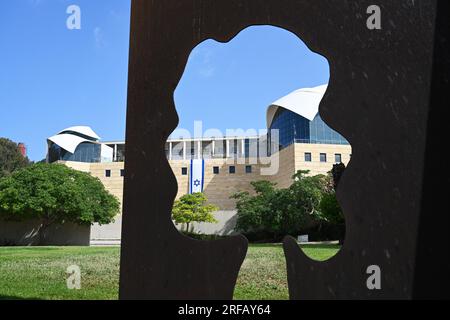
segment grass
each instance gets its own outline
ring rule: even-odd
[[[119,247],[8,247],[0,247],[0,299],[40,299],[109,300],[118,298],[119,272]],[[240,272],[235,291],[234,299],[249,300],[280,299],[288,299],[287,279],[284,254],[281,245],[250,245],[248,253]],[[303,246],[304,251],[312,258],[318,260],[326,260],[335,254],[338,250],[338,246],[320,245],[322,246]],[[68,290],[66,284],[66,268],[71,265],[79,265],[82,271],[82,290]]]
[[[74,299],[78,300],[89,299],[117,299],[119,267],[119,248],[71,247],[20,248],[0,248],[0,298],[13,299]],[[82,290],[68,290],[65,279],[67,278],[66,270],[69,265],[79,265],[82,271]]]
[[[281,245],[261,244],[262,245],[252,244],[248,250],[247,256],[241,268],[235,289],[234,298],[238,300],[289,300],[287,280],[286,263],[283,249]],[[326,260],[335,255],[339,249],[339,246],[329,245],[304,245],[302,247],[305,253],[311,258],[315,260],[322,261]]]

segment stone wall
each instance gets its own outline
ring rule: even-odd
[[[282,150],[278,153],[272,156],[272,163],[276,161],[274,158],[278,157],[279,166],[278,170],[276,174],[269,177],[267,179],[277,184],[276,187],[281,188],[286,188],[290,186],[293,182],[292,177],[295,173],[295,155],[294,151],[295,149],[294,145],[292,145]]]
[[[339,153],[342,157],[342,162],[347,166],[351,159],[352,149],[350,145],[331,145],[309,144],[295,144],[295,173],[299,170],[309,170],[311,175],[327,174],[333,167],[335,163],[335,155]],[[312,162],[305,162],[305,153],[311,153],[312,157]],[[320,154],[324,152],[327,156],[327,162],[320,162]]]
[[[45,241],[39,244],[39,238],[38,231],[41,223],[37,220],[30,220],[19,222],[6,221],[0,220],[0,246],[8,245],[21,246],[41,245],[54,246],[88,246],[90,242],[90,226],[80,226],[72,223],[56,224],[49,227],[46,232]]]

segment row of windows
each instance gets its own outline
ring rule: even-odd
[[[320,161],[320,162],[324,163],[328,162],[328,158],[326,153],[320,153],[319,157]],[[312,157],[312,153],[307,152],[304,155],[305,162],[311,162],[313,161]],[[342,163],[342,154],[336,154],[334,155],[335,159],[335,163]],[[250,174],[254,171],[251,165],[247,165],[246,167],[245,165],[245,172],[246,174]],[[234,166],[229,166],[228,169],[228,173],[231,174],[235,174],[236,172],[236,167]],[[217,175],[220,174],[220,167],[214,165],[213,170],[213,174]],[[185,176],[188,175],[188,168],[183,166],[181,174]],[[105,170],[105,177],[111,177],[112,173],[112,171],[108,169],[109,170]],[[121,168],[120,172],[120,176],[123,177],[125,176],[125,170]]]
[[[247,174],[251,174],[253,171],[253,169],[251,165],[247,165],[246,167],[245,165],[245,173]],[[236,172],[236,167],[234,166],[229,166],[228,169],[228,173],[231,174],[235,174]],[[220,174],[220,167],[216,166],[214,167],[213,168],[213,174],[217,175]],[[181,171],[182,171],[181,174],[185,176],[188,175],[188,169],[187,167],[183,167]]]
[[[319,160],[320,158],[320,162],[324,163],[328,162],[328,158],[326,153],[320,153]],[[304,156],[305,162],[312,162],[312,153],[305,153]],[[342,154],[335,154],[335,163],[342,163]],[[250,174],[254,171],[251,165],[247,165],[246,167],[245,165],[245,172],[246,174]],[[228,173],[231,174],[235,174],[236,172],[236,167],[234,166],[229,166],[228,169]],[[216,174],[220,174],[220,167],[214,165],[213,170],[213,174],[218,175]],[[182,175],[188,175],[188,168],[183,166],[182,171]],[[111,177],[112,171],[110,170],[105,170],[105,177]],[[125,173],[125,169],[121,169],[120,172],[120,177],[124,177]]]
[[[199,152],[199,146],[197,142],[186,142],[186,152],[184,149],[184,143],[173,143],[172,150],[170,150],[170,143],[166,143],[165,149],[166,157],[170,160],[197,159],[199,156],[204,159],[236,158],[234,159],[243,158],[250,158],[263,157],[267,156],[267,148],[268,148],[266,139],[245,139],[241,140],[229,140],[229,148],[227,152],[227,144],[225,140],[215,141],[215,146],[213,151],[212,143],[205,144],[202,142],[200,155]]]
[[[328,157],[326,153],[320,153],[319,158],[320,162],[324,163],[328,162]],[[334,157],[334,162],[337,163],[342,163],[342,154],[335,154]],[[304,158],[306,163],[307,162],[312,162],[312,153],[305,153]]]
[[[105,169],[105,177],[110,178],[112,175],[112,170],[107,169],[106,171]],[[120,176],[123,177],[125,176],[125,171],[126,170],[122,169],[120,171]]]
[[[245,168],[245,173],[250,174],[253,172],[253,169],[251,165],[247,165]],[[228,168],[228,172],[231,174],[235,174],[236,172],[236,167],[234,166],[229,166]],[[110,178],[112,175],[112,170],[107,169],[106,171],[105,169],[105,177]],[[214,168],[213,166],[213,174],[220,174],[220,167],[215,166]],[[182,170],[182,175],[188,175],[188,169],[187,167],[183,167]],[[123,177],[125,176],[125,171],[126,170],[122,169],[120,171],[120,176]]]

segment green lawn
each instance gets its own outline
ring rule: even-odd
[[[118,299],[119,267],[119,248],[115,247],[102,248],[94,247],[44,247],[40,248],[32,247],[0,247],[0,299]],[[288,294],[285,261],[282,247],[278,245],[250,245],[246,259],[241,269],[235,291],[235,299],[249,300],[270,299],[288,299]],[[338,246],[322,245],[320,246],[304,246],[303,248],[310,257],[317,260],[325,260],[334,255],[338,250]],[[82,290],[68,290],[66,286],[66,268],[71,265],[79,265],[82,272]]]

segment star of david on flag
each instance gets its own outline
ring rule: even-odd
[[[204,174],[205,164],[204,160],[200,159],[194,159],[196,160],[191,160],[190,181],[190,194],[197,193],[201,193],[203,192],[204,184]]]

